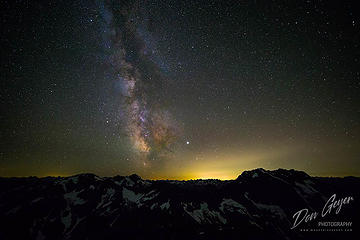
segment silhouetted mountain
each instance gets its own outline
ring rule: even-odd
[[[195,180],[185,181],[163,180],[144,180],[134,174],[130,176],[100,177],[93,174],[81,174],[69,177],[23,178],[0,178],[0,239],[170,239],[330,239],[337,239],[342,236],[345,240],[358,238],[359,211],[360,179],[355,177],[333,178],[312,177],[301,171],[279,169],[274,171],[256,169],[251,171],[245,171],[235,180],[222,181],[218,180]],[[351,196],[354,200],[343,204],[338,214],[335,207],[325,218],[320,216],[325,204],[333,194],[336,194],[336,200]],[[315,220],[301,223],[293,229],[295,213],[304,208],[319,214]],[[319,227],[317,222],[346,222],[352,222],[352,227]]]

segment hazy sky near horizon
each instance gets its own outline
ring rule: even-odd
[[[311,175],[326,176],[360,175],[360,90],[360,20],[355,10],[356,1],[191,1],[161,0],[87,1],[8,2],[3,19],[6,27],[2,29],[1,98],[1,117],[0,176],[27,176],[68,175],[89,172],[104,176],[137,174],[144,178],[161,179],[218,178],[225,179],[234,178],[245,170],[262,167],[266,169],[291,168],[305,171]]]

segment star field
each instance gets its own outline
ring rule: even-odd
[[[335,1],[197,1],[79,1],[72,3],[64,1],[34,2],[5,2],[2,22],[6,27],[2,29],[1,99],[2,107],[1,121],[0,176],[67,175],[83,172],[91,172],[101,175],[108,175],[137,173],[146,178],[234,178],[243,170],[261,167],[269,169],[280,168],[294,168],[316,175],[329,176],[359,175],[360,137],[359,127],[360,77],[359,18],[354,1],[344,3]]]

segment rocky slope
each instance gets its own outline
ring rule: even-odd
[[[360,211],[358,201],[360,194],[360,179],[355,177],[337,178],[325,178],[311,177],[304,172],[282,169],[271,171],[258,169],[244,172],[236,180],[222,181],[218,180],[158,181],[142,180],[138,175],[107,177],[101,177],[91,174],[82,174],[70,177],[22,178],[0,178],[0,239],[207,239],[337,239],[341,237],[348,239],[357,238]],[[325,204],[334,193],[337,200],[351,196],[349,203],[343,203],[337,215],[335,206],[325,217],[320,216]],[[293,228],[295,219],[294,214],[305,207],[309,212],[318,212],[316,219],[301,222],[297,227]],[[352,222],[352,226],[338,227],[318,227],[319,222],[330,222]]]

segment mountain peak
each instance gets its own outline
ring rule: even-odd
[[[305,179],[310,178],[310,176],[304,172],[292,169],[284,169],[280,168],[276,170],[266,170],[262,168],[256,168],[258,169],[244,171],[242,174],[238,176],[237,180],[239,180],[245,178],[255,178],[263,176],[269,176],[283,178],[288,178]]]
[[[142,180],[140,176],[136,174],[132,174],[128,177],[135,182],[140,181],[138,180]]]
[[[238,176],[237,180],[239,180],[241,178],[255,178],[263,175],[267,173],[267,170],[266,170],[262,168],[258,168],[256,169],[244,171]]]

